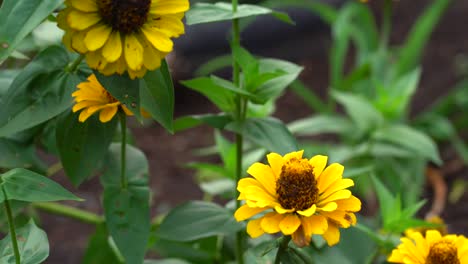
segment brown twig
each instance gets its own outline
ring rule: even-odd
[[[426,176],[429,183],[432,186],[434,194],[434,199],[430,211],[427,213],[425,218],[428,219],[435,216],[439,216],[443,211],[445,207],[447,195],[447,186],[442,173],[441,169],[428,165],[426,169]]]

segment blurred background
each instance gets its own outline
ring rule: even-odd
[[[132,136],[135,143],[146,155],[150,163],[150,181],[153,192],[152,207],[153,215],[167,212],[170,208],[190,199],[204,199],[203,194],[198,185],[196,171],[184,165],[196,161],[221,162],[216,156],[200,156],[200,149],[214,145],[213,129],[206,125],[171,135],[158,125],[151,123],[142,125],[132,121],[131,128]],[[325,97],[329,80],[329,54],[331,43],[331,35],[329,26],[310,11],[300,8],[283,8],[295,22],[295,26],[286,24],[268,16],[262,16],[248,25],[241,35],[241,44],[255,55],[288,60],[304,67],[299,79],[320,96]],[[458,84],[468,77],[468,1],[453,1],[436,27],[423,53],[421,82],[411,104],[411,115],[416,114],[429,107]],[[192,114],[212,113],[217,110],[205,98],[179,84],[179,81],[192,78],[198,74],[199,66],[211,59],[229,53],[229,46],[228,42],[230,23],[220,23],[187,26],[185,35],[175,41],[175,50],[168,59],[176,87],[176,98],[175,117]],[[50,256],[46,263],[79,263],[88,241],[89,236],[94,232],[94,227],[62,217],[41,213],[42,227],[48,233],[51,249]],[[464,206],[468,200],[468,193],[463,190],[468,184],[468,171],[453,149],[446,145],[440,145],[442,159],[446,162],[442,172],[448,188],[448,201],[442,216],[449,225],[449,231],[468,234],[468,207]],[[390,44],[396,46],[403,42],[415,20],[432,1],[424,0],[401,0],[394,3],[393,23]],[[287,123],[311,115],[311,110],[296,92],[288,91],[278,100],[273,115]],[[60,172],[56,179],[74,193],[87,201],[69,204],[98,213],[102,213],[99,194],[102,190],[97,177],[85,183],[78,188],[73,187]],[[60,38],[60,33],[46,24],[34,31],[29,45],[46,46]],[[382,1],[369,0],[369,5],[380,22]],[[338,7],[347,1],[341,0],[329,0],[324,2]],[[428,184],[424,196],[431,199],[434,190]],[[230,68],[216,72],[221,76],[229,78]],[[352,50],[346,63],[351,65],[353,58]],[[50,165],[57,161],[51,157],[46,157]],[[239,1],[243,3],[259,3],[262,1]],[[282,4],[287,6],[288,0],[283,0]],[[24,45],[23,50],[29,49]],[[192,5],[198,1],[191,1]]]

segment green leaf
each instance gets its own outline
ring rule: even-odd
[[[145,255],[147,242],[149,238],[150,226],[149,191],[148,182],[148,163],[144,154],[139,150],[129,145],[126,146],[126,174],[128,181],[128,185],[127,189],[122,189],[120,185],[121,153],[121,144],[113,143],[110,147],[109,154],[106,162],[107,168],[101,178],[101,181],[104,187],[104,196],[103,200],[106,223],[109,231],[115,243],[125,259],[127,263],[142,263]]]
[[[235,109],[234,98],[234,94],[232,91],[225,89],[221,86],[213,82],[212,78],[204,77],[201,77],[190,80],[180,82],[185,86],[200,93],[206,97],[212,102],[220,109],[225,112],[231,112]]]
[[[92,116],[85,122],[79,122],[78,118],[79,114],[70,112],[59,119],[56,129],[56,139],[62,165],[67,175],[76,187],[80,185],[83,181],[92,176],[93,173],[98,167],[104,158],[111,143],[118,121],[119,120],[115,118],[106,123],[101,123],[97,116]]]
[[[228,67],[232,66],[232,57],[229,53],[229,55],[223,55],[215,57],[204,63],[200,65],[194,73],[195,76],[202,76],[209,75],[218,70]]]
[[[405,125],[394,125],[380,128],[373,134],[373,138],[380,141],[392,143],[412,151],[414,153],[422,157],[429,159],[437,164],[441,164],[441,161],[437,147],[433,140],[423,133]]]
[[[81,263],[84,264],[91,264],[112,263],[121,263],[112,249],[109,244],[109,235],[104,225],[98,225],[95,232],[89,240],[87,248]]]
[[[191,201],[179,206],[175,208],[166,216],[161,224],[157,233],[158,236],[164,239],[175,241],[190,241],[202,238],[219,235],[226,235],[231,234],[242,229],[243,225],[236,222],[231,211],[212,203],[197,201]]]
[[[289,8],[294,7],[310,11],[314,14],[318,15],[323,21],[329,24],[333,23],[335,21],[338,14],[334,7],[332,5],[326,4],[319,2],[314,1],[294,0],[290,0],[286,1],[282,0],[269,0],[261,2],[263,6],[270,8]]]
[[[337,101],[343,105],[347,113],[356,125],[358,129],[362,132],[366,132],[370,130],[379,127],[383,123],[384,119],[381,113],[377,111],[374,107],[368,100],[363,97],[349,93],[333,92],[333,96]]]
[[[47,235],[44,231],[37,227],[32,219],[31,219],[26,226],[20,228],[16,230],[16,235],[20,254],[21,264],[35,264],[42,263],[49,255],[49,245]],[[16,264],[15,260],[14,253],[11,247],[11,234],[9,233],[5,238],[0,241],[0,263],[5,264]]]
[[[143,264],[190,264],[190,263],[184,260],[178,259],[163,259],[161,260],[145,260]]]
[[[26,1],[10,0],[4,0],[0,9],[0,33],[0,64],[13,52],[24,37],[25,37],[56,9],[62,4],[61,0]]]
[[[385,186],[376,176],[372,175],[371,174],[371,178],[374,184],[377,196],[379,202],[380,210],[384,225],[386,229],[390,223],[395,220],[400,219],[401,211],[401,202],[400,197],[394,197],[390,191]]]
[[[249,92],[242,89],[240,89],[231,82],[227,80],[211,75],[213,76],[210,76],[211,81],[216,85],[227,90],[235,93],[236,94],[247,97],[253,100],[257,100],[255,95]]]
[[[425,46],[428,41],[433,30],[444,12],[452,1],[450,0],[437,0],[433,2],[417,20],[407,38],[405,45],[401,50],[397,65],[397,75],[401,75],[411,70],[418,65],[420,59]]]
[[[9,200],[14,200],[30,202],[45,202],[65,200],[83,201],[65,189],[57,183],[37,173],[21,168],[17,168],[4,173],[1,177],[2,182],[1,185],[5,192]]]
[[[140,80],[136,79],[134,80],[130,79],[128,75],[116,75],[106,76],[99,73],[98,71],[94,70],[96,77],[99,82],[112,96],[127,107],[135,116],[138,120],[142,120],[140,104]]]
[[[2,71],[0,71],[0,98],[4,95],[13,81],[16,76],[20,73],[20,70],[16,69],[13,70],[9,69],[2,69]]]
[[[46,165],[41,161],[36,153],[35,146],[27,144],[11,139],[0,138],[0,153],[2,153],[0,156],[0,168],[9,169],[20,167],[27,168],[36,168],[45,169]]]
[[[187,25],[191,25],[205,23],[223,21],[246,17],[253,16],[263,15],[272,13],[273,10],[259,6],[255,5],[245,4],[238,5],[238,8],[236,12],[232,12],[232,5],[229,3],[219,2],[214,4],[208,3],[197,3],[191,7],[189,11],[186,14],[186,20]]]
[[[140,95],[141,105],[143,109],[150,113],[152,117],[171,133],[173,133],[174,96],[174,88],[171,76],[166,61],[163,60],[159,69],[146,73],[146,74],[141,82]]]
[[[288,124],[288,128],[293,134],[298,135],[314,135],[326,133],[335,133],[341,135],[348,133],[352,133],[354,127],[350,120],[346,118],[338,116],[332,115],[316,115],[316,116],[300,119]]]
[[[174,132],[177,132],[189,129],[198,126],[202,124],[206,124],[214,128],[223,129],[228,123],[232,122],[232,118],[224,113],[220,113],[222,114],[217,114],[195,115],[182,117],[175,120],[174,125]]]
[[[63,48],[54,46],[43,51],[29,64],[24,69],[15,79],[7,92],[0,101],[0,133],[0,137],[7,136],[32,127],[42,123],[60,114],[73,104],[73,100],[71,96],[72,92],[76,89],[76,85],[82,81],[77,75],[64,72],[63,70],[69,60],[68,54]]]
[[[218,237],[213,237],[205,238],[189,242],[181,242],[166,240],[159,237],[155,237],[155,241],[153,248],[152,248],[157,254],[167,258],[177,258],[183,259],[187,261],[192,264],[196,264],[213,263],[217,257],[218,253],[217,245]],[[155,236],[158,234],[154,233]]]
[[[328,111],[328,107],[319,96],[315,94],[313,90],[307,87],[299,80],[295,80],[290,86],[292,91],[302,100],[312,109],[316,112],[318,113],[322,113]]]
[[[283,155],[284,154],[298,150],[297,142],[285,125],[280,120],[273,118],[249,118],[242,123],[237,122],[233,122],[227,125],[225,129],[238,133],[240,133],[249,140],[259,146],[269,151],[278,153]]]

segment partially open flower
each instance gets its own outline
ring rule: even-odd
[[[468,264],[468,239],[463,236],[451,235],[442,236],[437,230],[428,230],[425,234],[425,236],[419,232],[411,232],[405,237],[401,238],[401,243],[397,248],[393,250],[391,255],[388,259],[389,262],[407,264]]]
[[[131,111],[124,105],[112,96],[99,82],[94,74],[93,74],[88,77],[87,81],[81,83],[77,85],[78,90],[73,93],[72,95],[75,99],[76,104],[73,106],[72,111],[75,112],[82,110],[79,116],[79,122],[84,122],[92,115],[97,112],[100,112],[99,119],[103,123],[108,122],[113,118],[119,109],[121,109],[128,115],[133,115]]]
[[[71,50],[86,55],[87,62],[91,68],[99,70],[102,74],[109,75],[116,73],[121,74],[127,71],[131,78],[141,77],[149,70],[153,70],[160,67],[161,61],[173,48],[173,43],[171,39],[184,33],[184,26],[181,20],[189,7],[189,0],[65,0],[66,8],[60,12],[57,18],[59,27],[66,31],[62,41]]]
[[[343,179],[342,175],[344,168],[341,164],[334,163],[326,167],[328,157],[319,155],[313,157],[309,160],[302,158],[303,151],[289,153],[284,156],[274,153],[267,154],[269,165],[258,163],[253,164],[247,171],[253,178],[245,178],[238,181],[239,199],[247,202],[234,213],[237,221],[245,220],[261,213],[266,213],[248,222],[247,233],[254,238],[266,233],[274,233],[281,232],[285,235],[291,235],[295,244],[300,247],[309,245],[312,234],[321,234],[330,246],[339,242],[340,237],[339,228],[347,228],[356,223],[356,217],[354,213],[361,209],[361,202],[347,189],[355,184],[351,179]]]

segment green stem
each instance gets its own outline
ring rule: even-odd
[[[66,69],[65,70],[69,72],[74,72],[77,68],[81,62],[85,57],[85,55],[81,54],[80,55],[80,56],[75,59],[76,60],[71,63],[72,64],[67,65]]]
[[[20,254],[18,245],[16,232],[11,208],[7,195],[3,187],[2,190],[5,199],[4,202],[5,210],[7,215],[10,233],[11,240],[14,252],[16,264],[20,264],[21,263],[20,258]]]
[[[381,42],[381,48],[385,50],[388,46],[389,39],[391,28],[392,5],[392,0],[385,0],[384,2],[383,15],[382,22],[381,39],[380,44]]]
[[[104,223],[104,219],[103,217],[87,211],[64,205],[58,203],[50,202],[39,202],[37,203],[33,203],[32,206],[43,211],[50,213],[67,217],[86,223],[98,225]]]
[[[281,262],[281,260],[280,259],[282,254],[287,250],[289,243],[291,239],[291,236],[283,236],[280,242],[277,253],[275,259],[274,264],[280,264]]]
[[[127,178],[125,174],[126,170],[126,129],[127,131],[126,124],[126,115],[123,111],[119,111],[120,122],[121,126],[121,132],[122,136],[121,141],[121,188],[123,189],[127,189],[128,185],[128,183]]]

